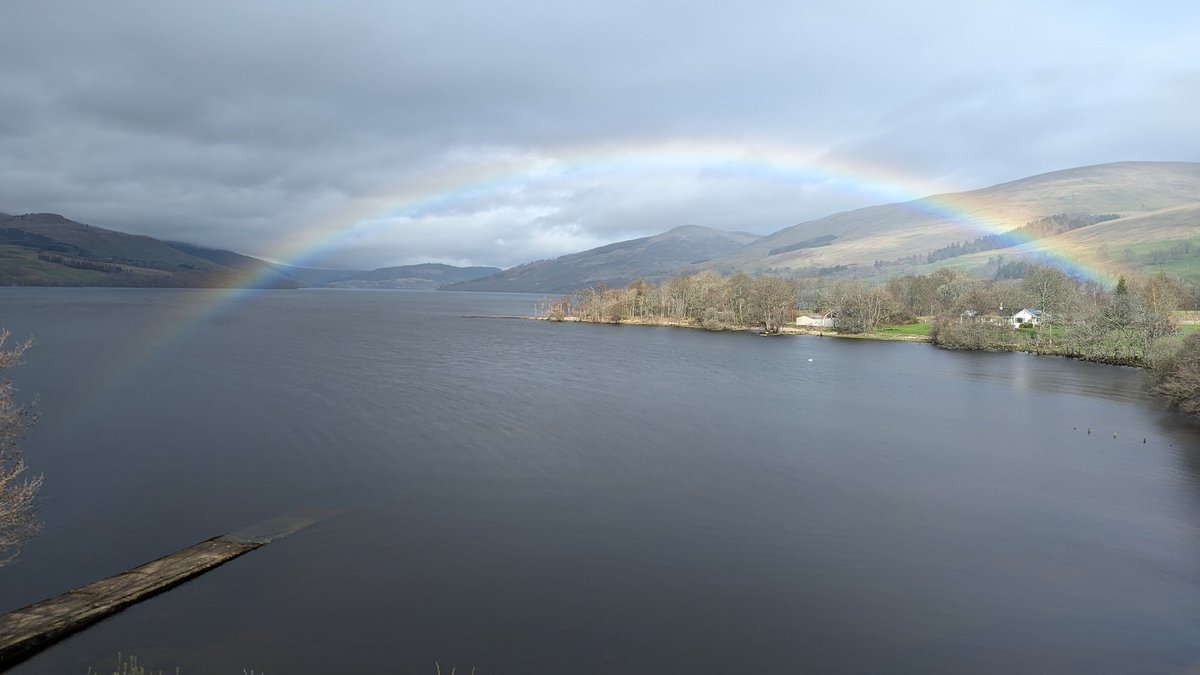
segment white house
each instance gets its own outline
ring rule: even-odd
[[[799,327],[833,327],[836,323],[836,319],[833,312],[827,312],[823,314],[807,314],[796,317],[796,325]]]
[[[1023,309],[1010,317],[1010,322],[1013,328],[1018,328],[1022,325],[1027,323],[1031,325],[1035,326],[1041,323],[1043,315],[1043,311],[1036,309]]]

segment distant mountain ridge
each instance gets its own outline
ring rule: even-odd
[[[167,242],[143,235],[133,235],[72,221],[58,214],[38,213],[14,216],[0,213],[0,285],[47,286],[299,288],[306,287],[434,288],[499,272],[499,267],[460,268],[447,265],[426,264],[369,270],[324,270],[281,265],[226,250],[208,248],[182,242]]]
[[[258,282],[258,271],[248,262],[241,268],[228,266],[193,254],[151,237],[124,233],[79,223],[52,212],[0,217],[0,284],[13,285],[153,287],[228,287],[244,285],[253,279]],[[262,277],[263,286],[294,287],[294,283],[282,278]]]
[[[613,243],[589,250],[552,259],[527,263],[488,277],[447,286],[446,290],[508,291],[564,293],[586,286],[603,284],[612,287],[628,285],[638,278],[660,280],[688,268],[735,252],[759,237],[747,233],[727,232],[705,227],[691,225],[677,227],[658,235]]]
[[[983,274],[1000,259],[1037,260],[1050,250],[1079,267],[1112,276],[1159,270],[1200,280],[1200,162],[1121,162],[1056,171],[966,192],[936,195],[903,203],[870,206],[799,223],[764,236],[691,225],[504,270],[492,267],[461,268],[430,263],[371,270],[323,270],[282,265],[228,251],[122,233],[76,222],[56,214],[0,215],[0,285],[96,286],[430,288],[461,290],[563,293],[590,286],[624,287],[640,277],[652,281],[707,270],[790,276],[853,275],[883,277],[927,272],[946,264]],[[1036,242],[1020,244],[992,234],[1036,230],[1031,224],[1048,221],[1080,224],[1041,232]]]
[[[368,272],[359,272],[325,283],[328,287],[349,288],[398,289],[421,289],[430,290],[493,275],[501,272],[501,268],[491,267],[458,267],[435,263],[379,268]]]
[[[720,249],[704,255],[617,256],[615,252],[640,250],[653,240],[666,244],[677,230],[515,267],[499,275],[448,288],[559,293],[598,284],[622,286],[639,277],[657,281],[674,275],[712,270],[727,274],[740,272],[788,276],[863,275],[926,273],[936,266],[949,265],[983,273],[994,256],[1005,255],[1035,259],[1049,248],[1091,269],[1135,274],[1157,257],[1170,258],[1166,250],[1200,250],[1200,162],[1120,162],[1055,171],[966,192],[936,195],[908,202],[865,207],[803,222],[761,237],[744,235],[740,246],[726,239]],[[927,262],[929,254],[990,235],[1019,230],[1042,219],[1060,217],[1094,218],[1103,215],[1104,221],[1027,244]],[[1189,261],[1169,260],[1164,270],[1200,278],[1200,257]]]
[[[742,269],[762,266],[783,272],[833,265],[870,265],[875,262],[933,250],[982,235],[1015,229],[1037,219],[1058,214],[1115,214],[1132,217],[1200,201],[1200,162],[1122,162],[1060,170],[966,192],[936,195],[909,202],[874,206],[840,213],[785,228],[755,242],[722,263],[725,268]],[[829,245],[797,251],[784,250],[791,244],[830,234],[838,238]]]

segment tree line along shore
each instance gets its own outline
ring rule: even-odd
[[[562,297],[543,300],[538,314],[545,320],[690,327],[713,331],[750,330],[767,334],[805,333],[881,339],[925,340],[948,349],[1021,351],[1057,355],[1110,364],[1152,368],[1155,392],[1189,414],[1200,415],[1200,284],[1160,274],[1140,279],[1120,279],[1112,286],[1074,278],[1051,266],[1029,265],[1018,279],[980,279],[949,267],[928,274],[897,277],[874,287],[861,280],[788,279],[740,274],[727,277],[713,271],[674,277],[658,285],[639,279],[625,288],[588,287]]]

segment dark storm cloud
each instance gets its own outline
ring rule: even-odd
[[[814,158],[880,168],[920,184],[965,189],[1068,166],[1127,159],[1196,159],[1200,143],[1195,125],[1200,55],[1192,34],[1200,13],[1184,3],[1127,8],[1125,3],[841,3],[819,6],[785,2],[737,6],[713,3],[324,3],[8,2],[0,28],[0,212],[54,211],[95,224],[270,256],[301,252],[286,245],[301,233],[325,264],[372,266],[429,259],[507,265],[689,223],[766,232],[832,211],[879,201],[880,195],[804,180],[791,185],[684,165],[671,172],[562,175],[521,185],[520,157],[568,168],[562,147],[635,147],[662,139],[694,139],[811,149]],[[405,212],[406,199],[464,187],[435,177],[505,174],[504,188],[457,195]]]

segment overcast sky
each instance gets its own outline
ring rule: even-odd
[[[87,2],[6,0],[0,8],[0,212],[56,212],[90,224],[317,266],[369,267],[430,261],[508,266],[690,224],[765,233],[839,210],[915,197],[937,190],[971,189],[1057,169],[1115,160],[1200,160],[1200,2],[953,1],[725,2],[576,1],[280,2]]]

